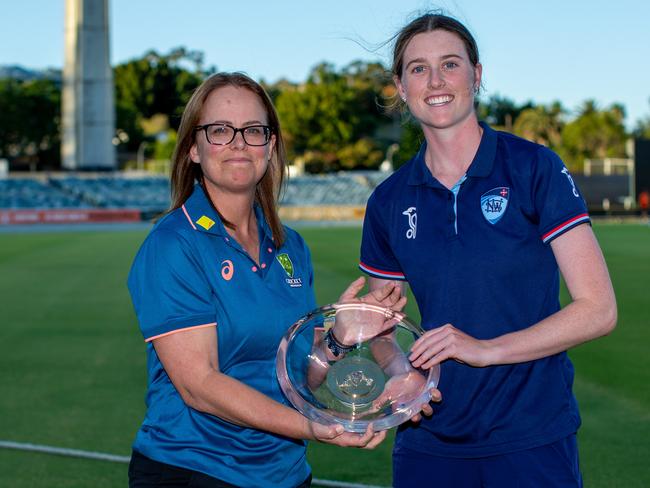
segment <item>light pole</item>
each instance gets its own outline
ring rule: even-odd
[[[137,163],[136,168],[138,170],[144,170],[144,152],[148,143],[147,141],[142,141],[138,147],[136,159]]]

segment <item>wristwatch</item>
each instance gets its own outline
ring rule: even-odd
[[[327,332],[324,337],[325,342],[328,348],[336,358],[342,354],[344,355],[356,349],[357,349],[358,345],[356,344],[349,346],[347,346],[337,341],[333,333],[333,329],[331,327]]]

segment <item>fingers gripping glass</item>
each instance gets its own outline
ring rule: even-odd
[[[194,127],[196,131],[204,130],[206,136],[207,142],[213,145],[228,145],[234,140],[238,132],[241,133],[245,143],[250,146],[263,146],[269,143],[271,134],[271,130],[269,126],[263,125],[252,125],[240,128],[236,128],[228,124],[207,124]]]

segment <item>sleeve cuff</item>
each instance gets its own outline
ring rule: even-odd
[[[368,265],[360,261],[359,265],[359,269],[364,272],[373,277],[384,279],[395,280],[399,280],[403,281],[406,280],[405,276],[402,272],[390,271],[382,270]]]
[[[156,339],[177,333],[194,329],[204,328],[209,327],[213,327],[217,325],[215,321],[210,323],[206,323],[199,325],[187,326],[174,329],[175,330],[159,331],[158,333],[154,332],[150,335],[145,337],[145,342],[150,342]]]
[[[584,213],[576,216],[566,221],[555,227],[546,233],[542,235],[542,239],[545,244],[551,241],[577,225],[584,223],[590,223],[590,219],[588,213]]]

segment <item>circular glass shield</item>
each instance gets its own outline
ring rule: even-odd
[[[362,433],[371,424],[374,431],[386,430],[405,422],[421,410],[421,406],[430,401],[430,390],[438,385],[440,372],[438,364],[429,370],[413,368],[408,359],[408,352],[414,341],[425,332],[401,313],[394,317],[383,308],[361,303],[327,305],[313,311],[292,325],[281,342],[277,353],[276,370],[282,390],[293,406],[309,419],[324,424],[342,424],[347,431]],[[345,329],[346,344],[342,344],[343,351],[331,346],[332,339],[327,332],[331,329],[338,332]],[[388,329],[381,325],[391,319]]]

